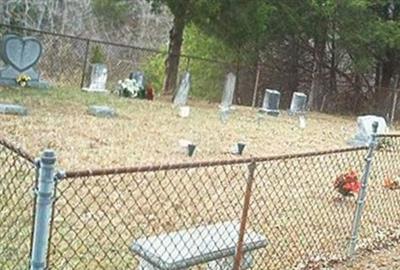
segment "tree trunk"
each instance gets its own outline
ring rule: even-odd
[[[170,38],[167,58],[165,62],[165,78],[163,86],[163,93],[166,95],[171,94],[175,91],[178,74],[181,48],[183,40],[183,35],[185,26],[185,22],[184,18],[179,17],[175,17],[173,22],[173,26],[170,32]]]
[[[298,71],[299,59],[299,53],[298,42],[295,36],[290,40],[289,53],[289,61],[288,76],[289,74],[288,81],[288,89],[290,93],[291,97],[293,93],[297,91],[299,83],[299,75]]]
[[[331,46],[332,46],[331,50],[330,76],[329,92],[332,93],[336,93],[337,91],[337,85],[336,66],[336,42],[334,38],[333,38],[331,42]]]
[[[386,117],[390,112],[389,108],[390,103],[391,91],[391,81],[394,74],[395,69],[395,65],[394,61],[389,58],[387,61],[383,61],[382,64],[381,82],[379,87],[377,89],[375,96],[376,106],[381,115]]]
[[[311,87],[309,95],[308,105],[309,109],[313,110],[317,110],[319,109],[323,99],[323,71],[323,64],[325,52],[325,40],[315,39],[314,54],[313,65],[312,78]]]

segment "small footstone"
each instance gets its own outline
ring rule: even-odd
[[[27,109],[24,107],[20,105],[8,104],[0,104],[0,114],[7,114],[16,115],[20,115],[24,116],[27,115]]]
[[[107,106],[90,106],[88,110],[88,114],[91,115],[98,117],[102,117],[109,118],[116,117],[117,115],[116,111],[114,109]]]

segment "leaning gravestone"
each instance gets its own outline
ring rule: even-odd
[[[20,105],[8,104],[0,104],[0,114],[21,115],[24,116],[28,115],[27,114],[27,109],[24,107]]]
[[[291,106],[290,104],[289,114],[304,114],[306,109],[307,96],[303,93],[298,92],[294,92],[292,97]]]
[[[92,64],[91,67],[90,85],[86,88],[81,89],[88,92],[107,92],[106,87],[108,73],[106,64]]]
[[[367,146],[369,143],[372,137],[373,131],[373,123],[376,122],[378,123],[378,127],[377,134],[383,134],[387,132],[388,128],[385,119],[382,117],[377,116],[373,115],[367,115],[365,116],[361,116],[357,118],[357,132],[356,134],[348,143],[353,146]]]
[[[187,102],[191,84],[191,76],[189,72],[185,72],[182,77],[179,87],[174,97],[173,102],[175,106],[185,106]]]
[[[280,98],[281,94],[279,91],[270,89],[266,89],[265,92],[262,108],[259,110],[262,112],[266,112],[268,115],[277,116],[279,115],[279,110]]]
[[[21,75],[25,75],[30,77],[29,86],[40,88],[48,88],[48,83],[44,81],[40,80],[40,76],[35,67],[41,56],[43,51],[42,46],[39,40],[33,37],[22,37],[12,34],[5,34],[0,41],[0,56],[6,66],[0,70],[0,85],[18,86],[16,79]]]
[[[88,114],[98,117],[109,118],[115,117],[117,115],[115,110],[114,109],[107,106],[90,106],[88,110]]]

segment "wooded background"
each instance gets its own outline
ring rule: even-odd
[[[233,64],[226,68],[201,62],[191,64],[191,68],[204,70],[198,80],[211,81],[217,79],[215,74],[230,71],[238,73],[238,84],[236,92],[236,104],[252,105],[255,88],[257,93],[255,102],[259,105],[265,88],[279,89],[282,93],[283,105],[287,105],[294,90],[304,92],[309,96],[309,109],[327,112],[359,113],[367,111],[387,116],[390,112],[393,101],[394,89],[398,88],[400,69],[400,0],[307,0],[301,1],[279,0],[66,0],[3,0],[0,4],[1,22],[8,24],[60,33],[92,38],[167,51],[165,55],[155,55],[147,59],[147,71],[153,79],[154,88],[165,94],[171,94],[176,86],[182,64],[180,54],[187,54]],[[213,101],[220,99],[220,92],[213,87],[205,87],[193,91],[193,95]],[[105,51],[106,58],[123,57],[112,51]]]

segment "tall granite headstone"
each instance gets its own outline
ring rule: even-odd
[[[268,115],[277,116],[279,115],[279,107],[281,94],[279,91],[270,89],[266,89],[261,110],[262,112],[266,112]]]
[[[190,89],[191,85],[191,76],[189,72],[185,72],[182,77],[179,87],[176,93],[175,94],[173,101],[174,105],[179,106],[185,106],[187,102]]]
[[[33,37],[23,37],[13,34],[5,34],[0,41],[0,56],[6,66],[0,70],[0,85],[18,86],[16,79],[21,75],[26,75],[30,77],[29,86],[40,88],[47,88],[48,86],[47,82],[40,80],[40,76],[36,69],[36,65],[41,57],[43,51],[42,46],[39,40]]]
[[[231,72],[226,75],[226,77],[225,84],[222,99],[220,106],[221,110],[228,110],[231,108],[233,100],[235,88],[236,80],[236,76],[232,73]]]
[[[231,112],[236,82],[236,76],[232,73],[231,72],[226,75],[226,77],[223,94],[221,102],[222,103],[218,106],[220,107],[219,114],[221,122],[226,123],[228,119]]]

